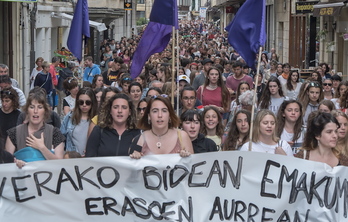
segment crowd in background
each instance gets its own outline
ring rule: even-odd
[[[171,42],[162,53],[156,53],[150,57],[139,76],[132,80],[130,73],[132,59],[141,35],[130,38],[124,37],[118,41],[112,39],[103,41],[100,48],[100,65],[94,62],[95,58],[87,55],[84,59],[84,71],[80,79],[75,73],[75,63],[69,61],[64,68],[59,67],[60,61],[59,57],[53,57],[50,63],[39,57],[31,74],[31,90],[28,96],[24,95],[16,81],[8,76],[8,66],[0,64],[0,77],[1,99],[0,122],[2,146],[0,160],[4,162],[13,162],[13,155],[17,158],[16,162],[20,167],[30,160],[23,157],[31,152],[39,152],[43,159],[54,159],[84,157],[127,156],[138,159],[144,155],[178,153],[184,158],[194,153],[235,150],[260,152],[278,154],[324,162],[331,166],[346,165],[348,152],[347,133],[348,82],[331,70],[329,64],[323,63],[315,68],[309,77],[301,77],[301,72],[286,62],[279,62],[276,50],[264,51],[261,56],[259,73],[247,65],[242,57],[227,43],[227,33],[220,33],[213,23],[206,23],[199,21],[182,21],[180,25],[179,52],[179,63],[172,67],[172,51]],[[254,123],[250,148],[249,143],[250,125]],[[257,102],[253,104],[254,88],[256,92]],[[175,105],[171,105],[171,97],[174,97]],[[252,117],[251,111],[253,107],[256,111]],[[173,68],[177,74],[172,75]],[[176,84],[172,85],[172,77]]]

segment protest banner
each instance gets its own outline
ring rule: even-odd
[[[186,221],[195,222],[218,221],[295,221],[299,222],[310,221],[333,221],[337,222],[348,221],[347,216],[348,204],[347,167],[340,166],[332,168],[325,164],[285,156],[250,152],[227,151],[192,155],[183,159],[177,154],[144,156],[139,161],[128,157],[111,157],[42,161],[28,163],[23,169],[19,169],[13,164],[4,164],[0,166],[0,221],[22,221],[49,222],[62,221],[66,222],[119,221]]]

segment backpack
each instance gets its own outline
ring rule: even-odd
[[[73,72],[68,68],[64,68],[60,70],[59,71],[59,76],[58,83],[56,88],[61,91],[62,90],[64,90],[63,84],[64,80],[68,78],[69,77],[73,77]]]

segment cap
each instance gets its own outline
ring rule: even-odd
[[[204,65],[207,63],[212,63],[213,65],[213,61],[211,59],[207,58],[208,59],[204,59],[202,63]]]
[[[178,78],[178,82],[182,80],[183,80],[190,84],[190,78],[188,76],[184,75],[180,75]]]

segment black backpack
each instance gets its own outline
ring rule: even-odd
[[[72,73],[71,69],[67,68],[62,68],[64,69],[59,70],[59,76],[58,83],[56,88],[59,90],[64,90],[63,84],[64,80],[68,78],[69,77],[73,77],[73,71]]]

